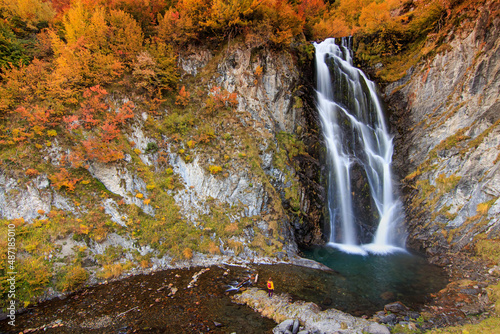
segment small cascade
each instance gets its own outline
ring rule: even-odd
[[[391,170],[393,143],[384,121],[384,112],[374,82],[370,81],[361,70],[352,65],[351,38],[343,38],[337,46],[335,39],[327,39],[321,43],[315,43],[317,75],[317,106],[321,121],[327,151],[328,185],[328,203],[330,226],[329,245],[346,252],[362,254],[373,253],[387,253],[397,250],[404,250],[405,235],[399,229],[403,219],[402,205],[395,193]],[[358,182],[361,174],[368,185],[372,212],[369,219],[360,216],[355,199],[353,185]],[[353,171],[356,171],[357,179],[353,179]],[[370,222],[363,220],[375,220]]]

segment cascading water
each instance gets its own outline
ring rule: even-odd
[[[363,72],[353,66],[350,44],[351,39],[343,38],[339,46],[334,39],[327,39],[321,43],[315,43],[317,74],[317,104],[327,150],[328,180],[328,204],[330,223],[330,232],[329,245],[350,253],[367,254],[367,251],[375,253],[387,253],[397,249],[404,250],[405,235],[398,230],[403,219],[402,204],[396,195],[392,180],[391,167],[393,149],[392,138],[389,134],[384,121],[383,109],[377,93],[375,84],[367,78]],[[376,229],[371,234],[371,240],[362,240],[361,232],[363,223],[358,216],[354,204],[352,185],[354,181],[351,176],[354,165],[360,166],[368,183],[373,204]]]

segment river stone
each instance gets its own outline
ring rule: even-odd
[[[297,334],[299,329],[299,324],[300,324],[298,320],[296,318],[293,323],[292,332],[293,334]]]
[[[371,334],[390,334],[390,330],[385,326],[374,322],[368,326],[364,328],[363,327],[363,332],[365,332]]]
[[[394,314],[390,314],[386,316],[381,318],[380,321],[381,323],[388,324],[395,324],[397,320],[397,316]]]
[[[407,315],[409,318],[410,319],[417,319],[421,316],[420,315],[419,313],[414,311],[411,311],[407,313]]]
[[[293,325],[294,325],[294,320],[292,319],[287,319],[282,322],[277,326],[273,329],[273,333],[278,334],[286,333],[286,332],[291,330]]]
[[[400,302],[393,302],[395,303],[391,303],[384,306],[384,309],[386,312],[399,313],[405,312],[409,310],[410,309]]]

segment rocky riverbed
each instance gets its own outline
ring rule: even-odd
[[[216,333],[267,333],[276,325],[273,321],[262,317],[248,308],[232,303],[226,290],[233,282],[242,281],[253,271],[249,268],[219,265],[206,268],[200,268],[169,270],[153,273],[149,275],[140,275],[83,289],[62,299],[58,298],[41,303],[16,317],[16,326],[12,328],[5,320],[0,323],[0,332],[15,333],[43,332],[52,333]]]
[[[345,306],[343,299],[350,299],[346,291],[326,303],[324,297],[333,291],[329,279],[345,279],[341,274],[332,270],[317,269],[285,264],[254,264],[238,265],[220,264],[207,267],[194,267],[186,269],[173,269],[138,275],[81,289],[75,293],[43,302],[16,315],[16,326],[12,327],[4,320],[0,322],[0,333],[28,333],[32,332],[67,333],[267,333],[293,330],[294,320],[298,320],[303,333],[313,332],[328,333],[332,330],[349,333],[388,333],[383,329],[402,328],[421,330],[479,320],[488,315],[494,305],[490,298],[488,285],[494,281],[495,273],[488,277],[478,275],[482,272],[476,267],[464,268],[461,276],[455,274],[454,281],[433,294],[425,305],[406,305],[394,300],[374,311],[372,307],[363,309],[337,310]],[[271,275],[275,283],[277,293],[270,300],[265,293],[265,282]],[[257,283],[247,284],[250,276],[258,277]],[[276,327],[278,322],[289,321]]]

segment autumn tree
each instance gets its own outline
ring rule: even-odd
[[[56,13],[52,7],[50,2],[39,0],[0,0],[0,11],[2,12],[2,16],[9,21],[16,21],[23,24],[27,30],[37,31],[42,27],[47,25],[54,17]]]
[[[133,77],[139,88],[143,88],[151,94],[160,96],[177,88],[179,77],[177,66],[177,57],[173,50],[172,46],[161,41],[153,41],[148,44],[146,50],[139,54],[133,66]]]
[[[131,64],[141,50],[142,49],[144,36],[139,24],[134,20],[130,14],[120,10],[111,10],[108,17],[109,27],[109,31],[108,35],[109,41],[109,46],[112,52],[125,62],[127,64]]]
[[[52,43],[56,56],[57,72],[59,77],[67,79],[66,84],[73,85],[91,86],[98,84],[106,84],[111,82],[121,75],[127,66],[132,64],[143,45],[143,34],[137,22],[128,14],[120,10],[109,10],[101,6],[90,6],[80,0],[74,3],[62,19],[63,28],[62,33],[64,39],[55,31],[51,32]]]

